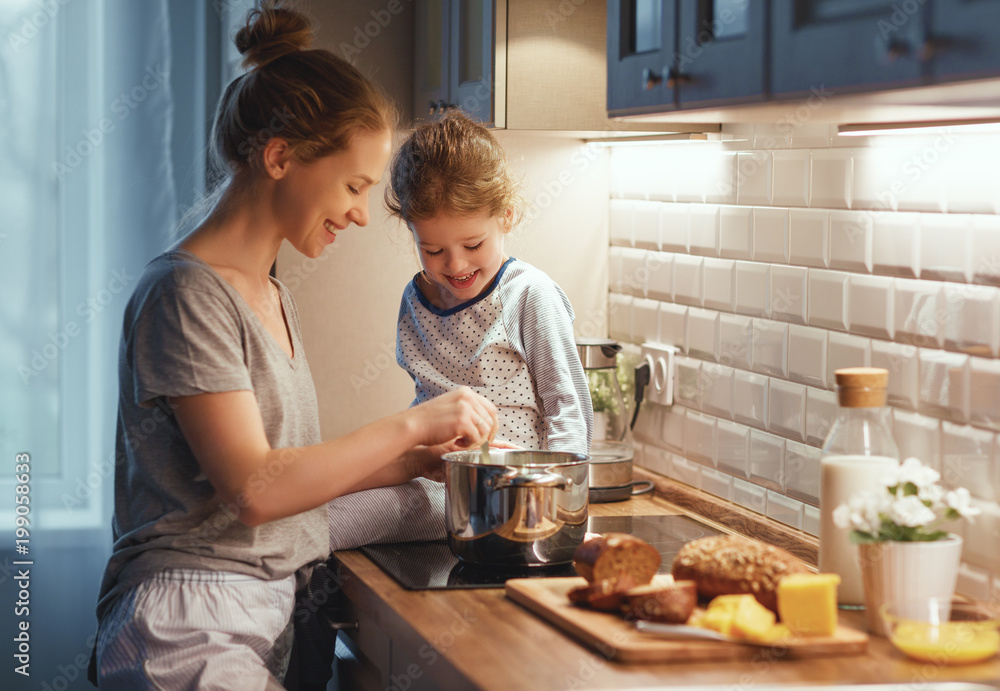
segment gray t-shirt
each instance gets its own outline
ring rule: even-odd
[[[239,502],[223,503],[205,477],[168,404],[167,397],[241,390],[254,391],[272,449],[318,444],[320,435],[316,394],[303,349],[299,318],[290,292],[276,280],[295,355],[290,359],[235,289],[198,256],[183,250],[172,250],[154,259],[146,268],[126,308],[119,357],[119,405],[115,471],[114,550],[104,575],[98,607],[99,619],[123,590],[166,568],[190,568],[228,571],[270,579],[281,579],[329,556],[329,535],[326,506],[252,528],[239,521]],[[249,484],[248,494],[263,491],[294,457],[292,452],[257,472]]]

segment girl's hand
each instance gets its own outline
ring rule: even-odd
[[[427,446],[436,446],[448,443],[460,450],[474,448],[494,438],[498,430],[497,409],[490,401],[465,386],[413,407],[407,411],[416,427],[421,438],[420,443]]]

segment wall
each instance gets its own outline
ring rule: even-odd
[[[611,161],[610,336],[633,345],[656,340],[679,347],[673,407],[647,405],[636,426],[639,464],[817,535],[820,447],[836,411],[834,369],[849,366],[874,365],[890,371],[889,395],[894,434],[904,456],[915,455],[939,470],[948,486],[967,486],[984,514],[962,529],[965,540],[960,590],[976,597],[1000,596],[1000,464],[996,431],[1000,429],[1000,174],[1000,136],[937,133],[915,137],[843,138],[830,126],[810,124],[805,117],[779,126],[743,125],[726,127],[722,144],[615,148]]]

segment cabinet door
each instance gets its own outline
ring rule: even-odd
[[[680,0],[679,31],[675,60],[676,78],[679,82],[679,99],[681,108],[745,101],[762,100],[765,95],[765,47],[766,41],[765,0]]]
[[[488,123],[494,122],[493,66],[494,46],[494,0],[451,0],[450,102],[459,107],[472,118]]]
[[[440,112],[445,104],[449,103],[449,32],[450,16],[448,0],[415,0],[414,118],[419,119],[429,118]]]
[[[671,72],[674,65],[674,55],[677,43],[677,9],[675,0],[608,0],[607,38],[608,62],[607,106],[610,115],[623,115],[672,110],[677,107],[676,83]]]
[[[930,40],[927,47],[931,76],[931,80],[936,82],[960,79],[995,76],[1000,73],[1000,3],[995,0],[935,0],[931,10],[931,21]]]
[[[772,0],[772,26],[771,89],[774,94],[803,94],[821,89],[851,92],[891,87],[920,85],[923,69],[921,51],[925,36],[925,0]]]

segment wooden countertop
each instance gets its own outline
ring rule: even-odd
[[[621,664],[587,648],[504,596],[503,588],[408,591],[357,550],[334,553],[340,567],[337,578],[350,601],[365,615],[359,634],[363,634],[365,626],[377,626],[397,644],[412,652],[415,676],[433,679],[438,688],[498,690],[622,689],[669,685],[740,685],[743,689],[773,684],[904,683],[927,681],[1000,681],[1000,658],[974,665],[941,667],[910,661],[895,650],[886,639],[872,637],[867,655],[782,661],[772,649],[764,649],[751,661],[656,664]],[[658,497],[644,496],[624,502],[591,505],[592,515],[645,515],[691,513]],[[845,624],[864,631],[863,616],[848,612],[841,615]]]

